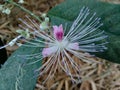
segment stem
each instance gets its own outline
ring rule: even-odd
[[[42,20],[36,15],[30,11],[18,4],[11,0],[5,0],[9,3],[15,5],[15,6],[20,8],[22,10],[30,15],[36,19],[40,22],[42,22]]]

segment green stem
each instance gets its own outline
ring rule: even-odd
[[[7,2],[14,5],[18,7],[22,10],[30,15],[36,19],[40,22],[42,22],[42,20],[36,15],[30,11],[21,6],[13,1],[9,0],[6,0]]]

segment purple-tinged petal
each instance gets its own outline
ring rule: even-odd
[[[54,47],[44,48],[42,52],[43,57],[45,57],[49,56],[57,51],[58,47],[57,49],[57,46],[52,46]]]
[[[62,23],[59,27],[57,26],[53,26],[54,32],[54,36],[58,41],[62,41],[64,33],[63,30],[63,28]]]
[[[75,42],[77,43],[70,43],[68,46],[69,49],[78,50],[79,50],[79,43]]]

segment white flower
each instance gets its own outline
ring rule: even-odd
[[[4,10],[3,9],[3,5],[0,4],[0,11]]]
[[[31,55],[27,55],[25,56],[32,57],[40,57],[42,54],[43,58],[38,58],[41,60],[42,60],[47,57],[48,57],[46,61],[44,63],[38,70],[40,71],[40,75],[45,75],[43,74],[48,73],[48,75],[45,81],[44,82],[49,79],[55,74],[58,69],[59,71],[58,67],[62,69],[66,74],[67,75],[71,77],[72,81],[77,83],[78,82],[80,81],[80,67],[78,63],[71,57],[71,54],[75,56],[84,62],[89,63],[91,63],[96,62],[86,57],[86,55],[90,56],[90,54],[86,54],[86,53],[95,52],[100,52],[106,50],[104,49],[108,49],[104,46],[106,44],[105,40],[107,37],[108,36],[104,35],[104,31],[99,30],[99,26],[100,28],[102,25],[100,22],[100,18],[96,18],[95,16],[95,12],[90,18],[90,13],[88,8],[83,7],[80,12],[78,16],[74,22],[69,30],[64,30],[62,24],[59,26],[54,25],[53,28],[53,30],[51,34],[47,33],[39,28],[39,25],[34,21],[27,17],[28,19],[31,23],[30,26],[27,22],[20,19],[30,30],[31,34],[37,38],[34,38],[34,42],[32,42],[25,40],[30,44],[24,44],[24,46],[33,47],[39,47],[43,48],[43,51],[39,53]],[[23,30],[24,29],[26,28],[22,26]],[[38,61],[36,61],[32,63],[36,63]],[[74,74],[71,70],[71,68],[74,72]],[[85,52],[83,53],[80,52]]]
[[[73,43],[68,41],[65,37],[64,39],[64,33],[62,23],[59,27],[55,26],[53,26],[53,31],[54,29],[53,34],[55,39],[52,47],[50,43],[50,47],[48,43],[48,48],[44,48],[42,53],[43,57],[46,57],[51,55],[57,52],[58,50],[59,54],[61,52],[65,52],[63,51],[68,49],[69,50],[79,50],[79,46],[78,42],[73,42]]]
[[[20,35],[27,39],[31,38],[30,37],[30,34],[28,29],[24,30],[19,29],[15,31],[20,34],[22,34]]]
[[[40,24],[40,28],[41,30],[45,30],[49,29],[49,18],[47,17],[45,17],[45,20]]]
[[[42,18],[46,18],[47,16],[46,12],[45,14],[44,12],[41,16]]]
[[[18,3],[23,4],[24,2],[24,0],[19,0]]]
[[[2,13],[4,13],[8,15],[11,13],[11,10],[8,8],[4,9],[3,8]]]

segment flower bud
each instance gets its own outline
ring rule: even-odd
[[[3,9],[2,12],[3,13],[7,14],[8,16],[11,12],[11,11],[8,7],[7,9]]]
[[[43,21],[40,25],[40,29],[43,30],[49,29],[49,24],[48,26],[49,22],[49,18],[47,17],[46,16],[45,21]]]
[[[18,3],[23,4],[24,2],[24,0],[19,0]]]

